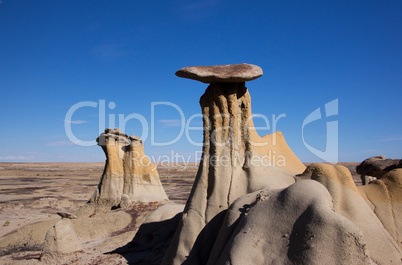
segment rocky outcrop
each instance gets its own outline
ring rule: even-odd
[[[366,246],[365,238],[359,229],[351,221],[335,212],[331,196],[325,187],[312,180],[298,182],[284,189],[264,189],[241,197],[232,204],[227,213],[220,231],[208,260],[207,264],[334,264],[370,264],[369,252]]]
[[[386,228],[380,220],[375,212],[369,206],[364,199],[368,196],[375,196],[375,194],[367,189],[361,190],[356,187],[351,174],[347,168],[341,165],[317,164],[312,164],[306,169],[304,173],[298,176],[297,179],[309,179],[314,180],[322,184],[327,189],[333,200],[333,208],[336,213],[343,216],[349,220],[360,229],[367,245],[368,250],[370,254],[370,258],[377,264],[391,264],[398,263],[402,257],[402,252],[396,240],[390,236],[390,231],[395,231],[395,225],[391,230]],[[386,212],[382,211],[382,218],[393,223],[396,221],[393,211]],[[397,196],[397,189],[400,193],[401,186],[392,184],[395,195]],[[382,206],[386,208],[392,207],[392,202],[390,200]],[[367,191],[368,195],[361,196],[363,191]],[[399,201],[395,198],[394,202],[396,205]],[[387,196],[384,192],[382,197]],[[370,183],[368,186],[373,187]]]
[[[258,77],[263,73],[255,66],[243,64],[207,67],[187,67],[176,72],[178,76],[211,83],[200,100],[203,115],[204,129],[203,155],[195,181],[180,222],[162,264],[371,264],[398,264],[402,260],[401,239],[402,201],[401,184],[402,169],[395,169],[381,175],[381,179],[365,186],[357,188],[348,169],[341,165],[313,164],[306,169],[286,144],[282,134],[278,132],[260,138],[255,131],[251,116],[250,96],[244,82]]]
[[[379,220],[384,228],[385,228],[394,240],[398,243],[400,248],[402,248],[402,191],[401,193],[402,185],[402,168],[396,169],[390,171],[381,177],[381,179],[374,181],[367,185],[363,186],[358,186],[357,189]]]
[[[282,133],[278,132],[262,137],[258,136],[253,124],[251,112],[251,99],[244,82],[255,79],[262,75],[262,70],[257,66],[243,64],[239,65],[230,65],[206,67],[189,67],[179,70],[176,75],[204,82],[212,82],[199,101],[202,109],[204,128],[204,140],[203,153],[198,172],[181,221],[164,260],[164,264],[197,264],[201,263],[199,259],[208,253],[219,227],[205,224],[212,223],[219,224],[222,220],[223,213],[240,196],[268,187],[275,188],[284,188],[294,183],[294,175],[303,172],[304,166],[287,145]],[[198,237],[203,230],[202,240]]]
[[[97,189],[90,201],[99,204],[108,204],[112,206],[116,206],[120,204],[123,195],[124,207],[128,207],[128,202],[162,202],[168,200],[159,178],[159,175],[156,166],[148,158],[144,153],[144,147],[141,139],[133,135],[129,137],[117,128],[113,129],[107,129],[101,134],[97,140],[98,144],[104,151],[107,158],[103,174]]]
[[[402,168],[402,159],[386,159],[385,156],[375,156],[365,160],[359,165],[356,168],[356,172],[361,175],[363,185],[367,184],[375,178],[379,179],[390,171],[397,168]]]
[[[393,170],[380,181],[387,181],[388,191],[381,190],[373,184],[365,185],[361,191],[355,186],[352,176],[346,167],[338,165],[320,164],[312,164],[301,174],[296,177],[297,182],[284,189],[275,189],[267,188],[240,197],[228,209],[220,226],[218,234],[209,253],[200,256],[199,263],[211,265],[216,264],[397,264],[401,262],[402,252],[397,242],[401,238],[393,238],[390,234],[397,235],[396,226],[400,225],[400,209],[395,208],[401,206],[400,183],[396,179],[401,177],[402,169]],[[364,200],[368,196],[377,203],[374,207],[383,207],[387,205],[386,209],[377,209],[382,215],[375,213]],[[381,218],[394,225],[389,229]],[[379,195],[384,199],[389,198],[380,202],[378,198],[372,198]],[[204,230],[209,226],[216,226],[211,221]],[[202,240],[203,235],[196,240]],[[387,212],[391,208],[394,212]],[[379,189],[374,191],[368,188]]]
[[[45,239],[44,247],[43,251],[45,255],[64,254],[73,253],[71,252],[79,251],[83,249],[82,245],[75,232],[71,222],[69,219],[64,219],[57,222],[46,234]]]

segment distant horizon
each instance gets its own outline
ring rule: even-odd
[[[0,165],[1,163],[26,164],[101,164],[106,163],[106,161],[100,162],[34,162],[8,161],[6,162],[0,161]],[[360,163],[363,161],[350,162],[352,161],[341,161],[336,163],[324,162],[306,162],[300,161],[304,164],[323,163],[333,164],[352,163]],[[186,162],[178,163],[173,162],[168,164],[180,165],[183,164],[187,164]],[[188,162],[188,164],[199,164],[199,162]],[[167,164],[165,163],[155,163],[156,165],[163,164]]]

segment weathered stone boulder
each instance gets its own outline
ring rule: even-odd
[[[43,251],[45,255],[62,254],[66,254],[81,250],[83,249],[82,245],[75,232],[71,222],[69,219],[62,219],[55,224],[47,233],[45,237],[45,241]]]
[[[129,200],[135,202],[156,202],[168,201],[166,194],[160,181],[158,172],[156,166],[148,158],[144,153],[144,147],[141,139],[133,135],[129,137],[117,128],[113,129],[107,129],[99,137],[97,141],[104,151],[107,158],[103,174],[97,189],[89,201],[100,204],[108,204],[112,206],[116,206],[120,204],[123,193],[127,195]]]
[[[129,208],[132,204],[132,202],[130,198],[127,194],[123,194],[121,198],[120,207],[124,209],[125,208]]]
[[[390,171],[397,168],[402,168],[402,159],[386,159],[385,156],[377,156],[366,159],[361,164],[356,167],[356,172],[361,175],[364,176],[370,176],[375,177],[378,179]]]

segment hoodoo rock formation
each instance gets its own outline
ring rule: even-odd
[[[177,76],[196,80],[210,84],[200,100],[203,115],[204,131],[203,155],[193,187],[175,234],[161,264],[359,264],[398,264],[402,259],[401,240],[402,192],[402,169],[394,169],[383,175],[381,179],[362,187],[357,188],[348,169],[341,165],[313,164],[306,168],[289,148],[280,131],[260,138],[256,132],[252,121],[250,96],[244,83],[262,76],[262,69],[255,65],[242,64],[232,65],[187,67],[177,71]]]
[[[133,135],[129,136],[123,133],[117,128],[113,129],[107,129],[97,139],[98,145],[101,146],[107,158],[103,174],[97,189],[90,201],[99,204],[107,204],[113,206],[119,205],[123,195],[125,207],[128,200],[135,202],[160,202],[167,201],[168,199],[159,178],[159,175],[156,166],[148,158],[144,153],[144,147],[141,139]]]
[[[253,125],[250,96],[244,82],[255,79],[262,75],[262,70],[258,66],[246,64],[237,65],[209,66],[186,67],[176,72],[177,76],[196,80],[210,84],[200,100],[203,116],[204,130],[204,140],[203,153],[198,172],[180,224],[164,259],[164,264],[180,264],[186,261],[189,264],[206,263],[199,260],[207,255],[217,233],[218,224],[222,221],[222,214],[240,196],[268,187],[275,188],[284,188],[294,183],[294,175],[303,172],[305,167],[287,145],[282,133],[278,132],[263,137],[259,137]]]

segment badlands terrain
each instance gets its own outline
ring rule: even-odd
[[[105,163],[0,163],[0,239],[1,245],[0,264],[40,264],[39,258],[42,252],[43,242],[36,241],[34,237],[20,238],[16,237],[10,238],[10,235],[17,231],[22,232],[35,229],[44,236],[47,230],[61,218],[55,213],[60,212],[74,212],[86,204],[88,200],[95,191],[104,168]],[[117,228],[121,231],[113,231],[102,234],[93,241],[86,242],[93,245],[92,252],[79,253],[64,262],[102,264],[127,264],[127,260],[120,254],[105,254],[125,245],[133,238],[141,223],[136,223]],[[177,204],[185,204],[188,197],[198,169],[198,164],[165,164],[157,166],[161,181],[169,200]],[[341,163],[350,169],[356,185],[360,185],[361,181],[355,167],[360,163]],[[137,205],[137,209],[155,208],[144,203],[144,205]],[[31,227],[30,225],[40,224],[45,221],[45,227]],[[119,234],[121,241],[111,240]],[[150,214],[150,210],[146,210],[144,215]],[[131,214],[136,214],[136,211],[131,209]],[[122,211],[116,208],[115,212]]]
[[[262,69],[255,64],[184,67],[176,72],[177,76],[209,84],[199,101],[203,117],[203,140],[202,157],[199,164],[181,165],[156,165],[146,156],[142,139],[134,135],[128,136],[118,128],[108,128],[96,139],[106,156],[106,164],[22,164],[12,163],[0,165],[0,194],[2,230],[0,236],[0,264],[135,264],[190,265],[237,264],[398,264],[402,261],[402,198],[401,194],[402,160],[378,156],[367,159],[361,164],[345,163],[338,165],[321,163],[303,164],[287,144],[283,133],[278,131],[261,137],[255,130],[252,119],[250,92],[244,83],[263,76]],[[271,153],[280,159],[272,160]]]
[[[96,189],[103,171],[105,163],[0,163],[0,264],[27,264],[27,262],[37,263],[43,247],[43,240],[47,230],[57,221],[61,219],[56,212],[74,212],[85,205]],[[167,195],[172,202],[179,204],[185,204],[196,174],[198,164],[189,164],[187,165],[159,165],[158,170]],[[141,223],[131,224],[131,217],[126,222],[117,227],[115,231],[106,231],[90,239],[88,243],[94,245],[94,252],[87,254],[87,259],[82,260],[82,264],[88,262],[110,264],[110,257],[95,259],[100,253],[111,251],[128,243],[133,237],[140,224]],[[131,214],[136,215],[136,209],[143,212],[143,220],[149,213],[148,208],[152,210],[158,206],[145,205],[137,205]],[[120,233],[119,242],[111,242],[109,247],[106,239]],[[110,255],[113,259],[117,259],[116,264],[120,263],[119,255]],[[15,236],[9,235],[16,232],[20,235]],[[43,237],[41,241],[35,239]],[[102,245],[97,248],[98,242]],[[26,237],[20,236],[26,233]],[[79,256],[85,256],[82,252]],[[122,211],[118,209],[114,212]]]

